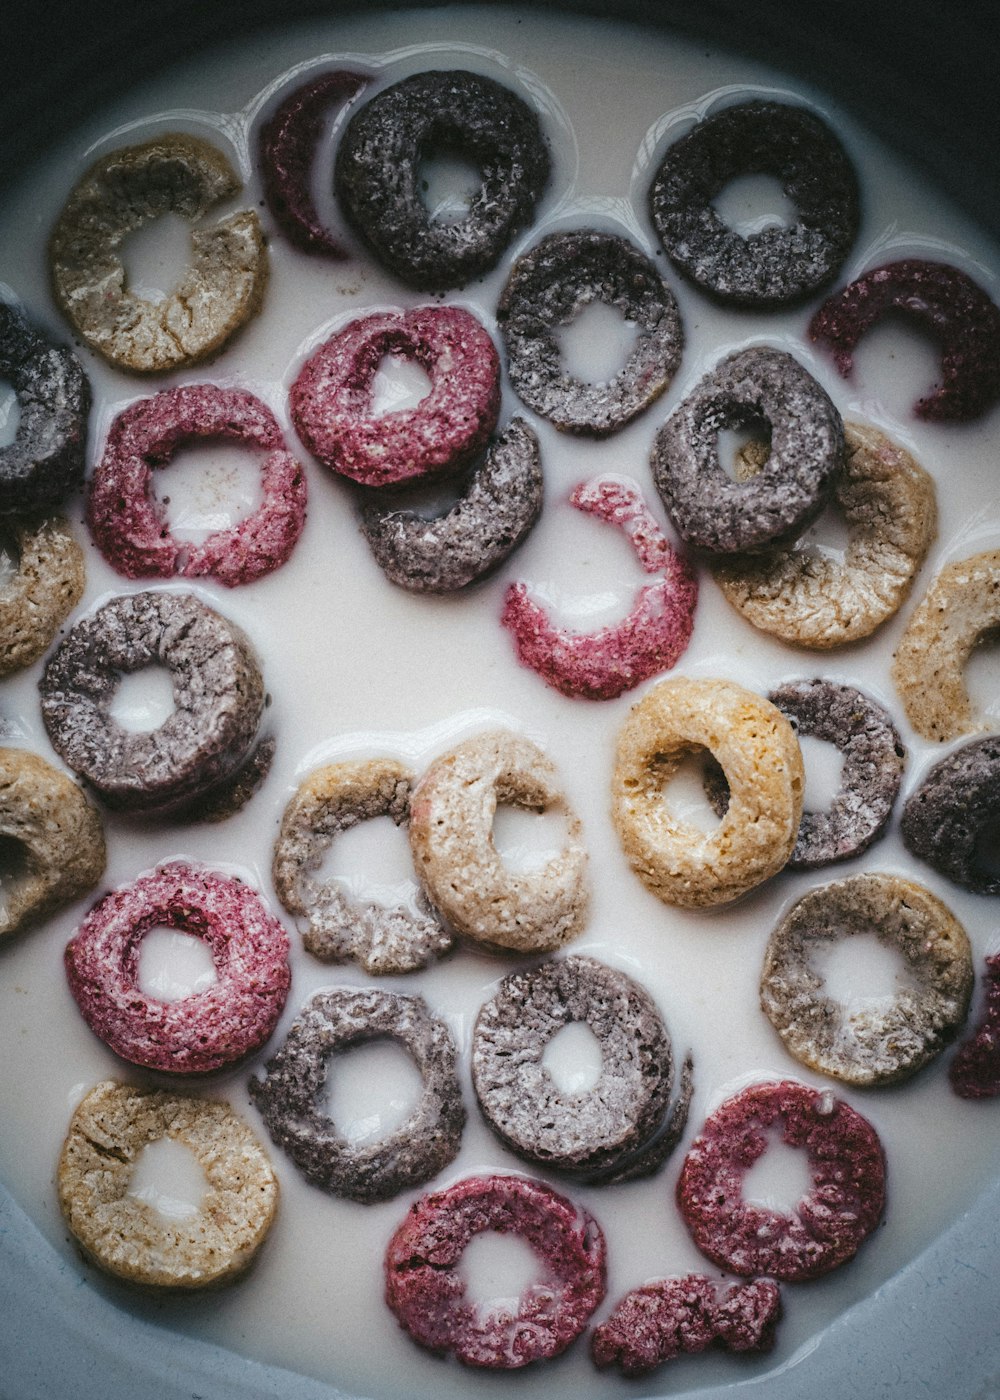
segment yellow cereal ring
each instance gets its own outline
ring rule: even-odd
[[[85,581],[84,555],[64,519],[54,517],[38,520],[10,520],[5,527],[17,559],[17,566],[13,574],[0,588],[0,676],[4,676],[30,665],[47,650],[61,624],[82,597]]]

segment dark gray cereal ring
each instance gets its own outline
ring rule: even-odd
[[[80,600],[85,586],[84,554],[72,534],[67,521],[61,518],[0,520],[0,538],[16,562],[16,570],[0,587],[0,677],[31,665],[47,650],[61,624]]]
[[[617,431],[646,408],[668,387],[679,365],[683,343],[683,329],[676,301],[651,260],[626,238],[589,229],[550,234],[515,262],[497,306],[497,322],[506,344],[510,382],[522,401],[563,431],[602,437]],[[558,335],[588,304],[599,302],[619,311],[636,329],[635,344],[620,371],[608,381],[594,384],[575,377],[565,370]]]
[[[335,189],[348,220],[387,269],[411,286],[433,292],[461,286],[494,266],[516,233],[529,223],[549,175],[550,157],[536,114],[518,95],[488,77],[461,70],[418,73],[373,96],[350,120],[341,139],[335,165]],[[423,162],[442,151],[461,154],[479,167],[482,179],[465,217],[454,222],[435,220],[420,194]]]
[[[901,822],[903,841],[910,851],[959,886],[976,893],[991,895],[1000,893],[1000,876],[986,864],[990,831],[1000,814],[1000,736],[993,735],[963,745],[935,764],[904,806]]]
[[[265,1066],[265,1078],[250,1080],[250,1094],[263,1117],[273,1141],[285,1150],[308,1181],[334,1195],[362,1202],[382,1201],[432,1178],[457,1155],[466,1115],[455,1067],[456,1047],[446,1024],[431,1015],[423,999],[373,989],[343,989],[315,995],[293,1024],[283,1045]],[[320,1106],[330,1073],[336,1074],[336,1053],[372,1039],[390,1039],[402,1045],[415,1062],[423,1081],[422,1095],[410,1116],[393,1132],[373,1143],[351,1145]]]
[[[860,216],[856,174],[839,139],[819,117],[804,108],[774,102],[752,101],[723,109],[705,118],[668,149],[654,177],[649,197],[651,219],[672,262],[693,283],[722,302],[749,307],[776,307],[805,297],[832,280],[855,240]],[[770,175],[778,179],[799,213],[792,226],[772,226],[745,236],[727,227],[712,203],[732,179],[746,175]]]
[[[678,406],[656,436],[652,454],[653,479],[675,527],[688,546],[712,554],[756,553],[793,540],[820,513],[845,450],[842,418],[823,388],[791,355],[766,345],[744,348],[720,362]],[[731,479],[719,461],[719,434],[725,429],[763,428],[769,433],[769,454],[761,469],[744,482]]]

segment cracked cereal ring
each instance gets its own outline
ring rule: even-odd
[[[788,1050],[800,1062],[844,1082],[860,1086],[885,1085],[908,1078],[937,1055],[954,1036],[966,1017],[974,979],[970,946],[965,931],[944,904],[918,883],[887,875],[862,874],[811,890],[797,902],[770,935],[760,985],[761,1006]],[[906,966],[907,978],[891,1001],[852,1010],[827,994],[814,960],[842,939],[873,932],[884,946],[897,950]]]
[[[328,468],[361,484],[380,487],[459,472],[484,448],[496,425],[500,403],[499,357],[488,333],[470,313],[456,306],[431,306],[404,312],[378,312],[355,320],[323,344],[304,364],[291,388],[291,413],[297,430],[311,453]],[[398,354],[419,364],[432,380],[429,392],[413,407],[374,416],[371,411],[373,379],[384,356]]]
[[[85,586],[84,555],[63,518],[0,520],[0,540],[16,563],[15,572],[0,585],[0,676],[5,676],[30,665],[44,653],[55,636],[61,624],[80,600]]]
[[[224,1103],[107,1081],[94,1087],[75,1109],[59,1159],[58,1196],[66,1222],[87,1257],[105,1271],[132,1284],[155,1289],[191,1290],[227,1284],[247,1270],[269,1231],[277,1209],[278,1184],[264,1150],[244,1122]],[[205,1175],[205,1192],[196,1213],[186,1218],[167,1218],[130,1189],[136,1165],[147,1145],[169,1138],[190,1151]]]
[[[417,871],[433,905],[460,934],[494,951],[539,952],[553,950],[579,934],[590,902],[581,824],[557,786],[557,772],[551,760],[528,738],[506,731],[492,731],[475,736],[433,761],[411,798],[410,839]],[[564,848],[539,869],[520,874],[508,872],[495,847],[491,829],[498,804],[563,814],[567,827]]]
[[[335,836],[367,819],[388,815],[397,826],[409,821],[411,774],[400,764],[389,759],[337,763],[315,770],[300,786],[284,811],[271,869],[276,890],[285,910],[309,920],[302,939],[307,950],[325,962],[356,961],[371,975],[405,973],[421,967],[450,949],[453,940],[420,894],[417,914],[403,905],[389,908],[373,903],[356,905],[334,881],[318,881],[315,876]]]
[[[606,1284],[606,1248],[603,1233],[593,1216],[539,1181],[511,1175],[465,1178],[444,1191],[425,1196],[414,1204],[389,1243],[385,1260],[386,1302],[401,1325],[418,1344],[439,1355],[452,1353],[465,1365],[494,1369],[514,1369],[561,1354],[580,1334],[604,1296]],[[460,1268],[461,1257],[473,1237],[485,1231],[519,1236],[533,1249],[543,1269],[540,1277],[523,1291],[513,1308],[506,1304],[482,1311],[466,1297],[467,1285]]]
[[[94,540],[110,564],[126,578],[211,577],[230,587],[254,581],[281,566],[288,558],[303,528],[306,511],[306,479],[301,467],[286,448],[280,428],[269,407],[249,392],[204,383],[167,389],[150,398],[132,403],[113,420],[101,458],[89,482],[86,517]],[[238,443],[267,453],[260,466],[263,505],[233,527],[213,532],[199,545],[179,541],[173,536],[153,487],[153,470],[167,467],[177,450],[197,440]]]
[[[83,480],[88,419],[91,400],[90,385],[74,353],[51,345],[13,306],[0,302],[0,378],[11,386],[20,412],[14,440],[0,447],[0,512],[22,515],[52,508],[78,487]]]
[[[677,1187],[677,1204],[698,1249],[718,1266],[741,1276],[767,1275],[780,1281],[795,1282],[822,1276],[850,1259],[880,1222],[885,1202],[885,1163],[881,1143],[872,1125],[845,1102],[794,1081],[757,1083],[728,1099],[709,1117],[685,1158]],[[772,1128],[779,1129],[782,1143],[805,1151],[812,1184],[790,1215],[743,1200],[743,1176],[767,1149]]]
[[[120,250],[131,232],[168,213],[180,216],[195,224],[215,205],[235,195],[242,186],[224,155],[206,142],[188,134],[170,133],[141,144],[109,152],[95,162],[72,190],[54,227],[49,244],[50,271],[54,297],[70,323],[88,345],[118,367],[143,372],[161,372],[188,366],[212,356],[259,310],[267,278],[266,246],[257,214],[250,210],[240,211],[209,227],[191,230],[191,264],[169,296],[159,301],[142,299],[129,288]]]
[[[516,94],[484,75],[458,70],[417,73],[377,94],[352,117],[341,139],[335,163],[335,190],[347,218],[383,265],[412,287],[434,292],[459,287],[494,267],[516,233],[530,221],[549,174],[550,156],[535,112]],[[482,178],[464,217],[454,221],[436,219],[425,203],[421,191],[424,163],[440,152],[462,156],[478,167]]]
[[[105,840],[100,817],[74,783],[35,754],[22,750],[0,747],[0,842],[4,848],[3,904],[0,908],[0,940],[18,933],[89,891],[99,879],[105,867]]]
[[[993,847],[992,830],[1000,811],[1000,736],[993,735],[965,744],[936,763],[905,803],[901,820],[901,833],[907,849],[956,884],[977,894],[1000,894],[1000,878],[990,860]]]
[[[770,550],[795,538],[819,514],[844,455],[844,432],[840,415],[819,383],[789,354],[767,346],[751,346],[720,361],[674,411],[655,437],[652,455],[653,479],[666,509],[684,542],[709,554],[744,554]],[[762,468],[744,481],[733,480],[719,461],[719,432],[761,424],[769,426],[771,449]]]
[[[730,902],[782,869],[793,850],[802,812],[804,773],[800,749],[791,725],[774,705],[731,681],[675,678],[658,683],[631,711],[619,735],[612,791],[612,817],[631,867],[654,894],[667,903],[689,908]],[[722,767],[731,794],[728,807],[717,830],[710,834],[672,816],[663,791],[685,756],[700,749],[708,750]]]
[[[888,314],[902,315],[914,321],[940,345],[941,382],[913,404],[915,416],[932,421],[963,421],[983,415],[1000,396],[1000,309],[968,275],[949,265],[913,257],[873,269],[828,298],[816,312],[809,325],[810,337],[832,353],[839,373],[846,378],[851,375],[855,348],[868,329]]]
[[[689,563],[674,551],[633,483],[606,477],[574,488],[569,503],[623,530],[646,573],[663,575],[655,584],[643,586],[630,613],[621,622],[592,633],[576,633],[553,626],[543,608],[531,599],[523,582],[509,585],[505,598],[500,622],[512,633],[519,662],[535,670],[548,684],[565,695],[597,699],[612,699],[650,677],[674,666],[690,641],[697,598],[697,579]]]
[[[660,1012],[646,990],[631,978],[588,957],[572,956],[506,976],[494,997],[480,1009],[472,1036],[472,1075],[479,1106],[491,1129],[512,1152],[545,1168],[570,1173],[594,1185],[652,1174],[664,1163],[684,1130],[690,1098],[690,1063],[686,1066],[685,1085],[676,1107],[670,1112],[673,1060],[669,1034]],[[563,1092],[543,1062],[545,1049],[562,1028],[573,1022],[587,1025],[601,1047],[602,1069],[596,1084],[584,1092]]]
[[[465,1112],[455,1066],[456,1048],[447,1024],[431,1015],[423,999],[371,989],[343,989],[315,995],[295,1020],[283,1045],[265,1066],[265,1078],[250,1080],[250,1092],[274,1142],[287,1152],[307,1180],[331,1194],[366,1203],[390,1199],[400,1192],[428,1181],[453,1160],[459,1150]],[[374,1039],[390,1039],[405,1048],[424,1081],[420,1097],[409,1117],[394,1131],[372,1143],[350,1143],[320,1106],[329,1077],[336,1074],[336,1053]]]
[[[625,238],[590,230],[550,234],[515,262],[497,306],[497,321],[506,346],[511,385],[524,403],[563,431],[603,437],[617,431],[645,409],[668,388],[680,362],[684,334],[676,301],[651,260]],[[566,371],[557,333],[595,300],[620,312],[626,323],[635,329],[635,341],[622,368],[608,382],[590,383]]]
[[[265,702],[263,678],[251,645],[243,631],[189,593],[145,592],[113,599],[75,625],[51,655],[40,682],[42,716],[52,745],[64,760],[111,807],[149,813],[178,810],[236,780],[252,755]],[[155,730],[131,732],[120,727],[111,710],[120,678],[152,666],[167,668],[173,686],[175,709]]]
[[[1000,953],[987,957],[983,980],[985,996],[982,1018],[973,1035],[963,1042],[949,1066],[949,1077],[953,1090],[958,1096],[969,1099],[1000,1096]]]
[[[120,1058],[145,1068],[176,1074],[204,1074],[233,1064],[259,1048],[271,1035],[285,1003],[290,982],[288,937],[282,925],[268,912],[258,894],[238,879],[173,861],[108,894],[92,909],[64,951],[69,987],[87,1024]],[[151,928],[174,928],[209,945],[216,978],[211,985],[172,1002],[142,991],[138,977],[140,945]]]
[[[845,424],[846,457],[833,479],[832,496],[848,527],[848,544],[842,560],[834,558],[807,546],[783,549],[760,557],[712,560],[713,575],[728,602],[753,626],[790,644],[822,651],[867,637],[896,613],[907,596],[937,532],[937,506],[933,480],[910,454],[876,428],[855,423]]]
[[[817,115],[803,108],[775,102],[751,101],[715,111],[669,147],[655,174],[648,199],[652,222],[672,263],[701,290],[728,304],[767,309],[803,299],[833,278],[856,239],[860,216],[858,188],[854,169],[839,139]],[[732,179],[747,175],[770,175],[777,179],[798,211],[792,226],[773,225],[745,236],[726,226],[712,203]]]

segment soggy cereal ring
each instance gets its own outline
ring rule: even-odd
[[[844,432],[839,413],[819,383],[788,353],[766,346],[752,346],[727,357],[705,376],[668,419],[655,437],[652,455],[653,479],[674,525],[686,544],[708,553],[726,555],[767,551],[796,537],[820,512],[844,453]],[[762,468],[745,481],[733,480],[719,461],[719,432],[758,425],[763,421],[770,429],[770,452]]]
[[[506,345],[510,383],[523,402],[563,431],[603,437],[615,432],[647,408],[668,387],[680,363],[684,335],[676,301],[651,260],[625,238],[592,230],[552,233],[515,262],[497,305],[497,321]],[[634,328],[634,343],[621,369],[608,381],[592,384],[567,372],[557,334],[594,301],[619,311],[630,328]]]
[[[973,892],[991,895],[1000,893],[1000,879],[990,859],[993,843],[993,828],[1000,814],[1000,736],[993,735],[965,744],[937,762],[905,803],[901,820],[901,834],[908,849],[954,883]]]
[[[16,561],[15,571],[0,587],[0,676],[5,676],[30,665],[46,651],[62,623],[79,601],[85,586],[84,556],[66,521],[60,518],[26,520],[20,519],[0,520],[0,540],[8,544],[9,553]]]
[[[267,405],[249,392],[204,383],[168,389],[150,398],[133,402],[113,420],[101,458],[89,482],[86,517],[94,540],[115,570],[126,578],[212,577],[229,587],[254,581],[281,566],[288,558],[302,530],[306,512],[306,480],[302,469],[286,448],[279,425]],[[153,470],[167,468],[177,450],[198,440],[233,442],[267,453],[260,466],[262,505],[234,527],[212,532],[198,545],[179,541],[172,535],[153,485]]]
[[[719,1266],[741,1276],[767,1275],[780,1281],[795,1282],[822,1276],[850,1259],[880,1222],[885,1202],[885,1163],[881,1143],[872,1125],[842,1100],[791,1081],[754,1084],[724,1102],[707,1120],[687,1155],[677,1185],[677,1204],[699,1250]],[[743,1177],[769,1146],[769,1130],[778,1127],[783,1144],[805,1151],[812,1185],[790,1215],[743,1200]]]
[[[312,454],[330,469],[366,486],[387,486],[426,477],[458,473],[484,448],[497,423],[500,403],[499,358],[489,334],[470,313],[458,307],[432,306],[405,312],[377,312],[355,320],[323,344],[305,363],[291,388],[291,412],[297,430]],[[431,389],[414,407],[372,415],[372,385],[382,358],[398,354],[418,364],[430,376]]]
[[[539,952],[552,950],[576,936],[582,927],[590,900],[581,825],[559,789],[555,765],[531,740],[505,730],[478,734],[432,762],[411,798],[410,839],[417,871],[433,905],[460,934],[495,951]],[[519,874],[508,871],[494,845],[492,830],[496,807],[501,804],[562,814],[566,822],[565,845],[542,868]]]
[[[277,1208],[278,1184],[264,1150],[244,1122],[225,1103],[106,1081],[93,1088],[76,1108],[60,1156],[58,1172],[59,1201],[68,1226],[89,1259],[110,1274],[141,1287],[184,1290],[228,1284],[248,1269],[271,1227]],[[136,1164],[146,1146],[167,1138],[189,1150],[205,1174],[205,1194],[195,1215],[168,1219],[130,1189]]]
[[[978,1099],[1000,1095],[1000,955],[995,954],[986,958],[986,966],[983,978],[985,1001],[981,1020],[973,1034],[960,1046],[949,1067],[949,1077],[953,1090],[958,1096],[969,1099]]]
[[[856,239],[860,216],[857,178],[840,140],[818,116],[802,107],[752,100],[712,113],[669,147],[654,177],[649,197],[651,219],[671,261],[695,285],[724,303],[766,309],[803,299],[833,278]],[[734,177],[769,174],[778,180],[798,211],[794,225],[773,225],[745,236],[726,226],[712,203]]]
[[[606,1292],[606,1248],[603,1233],[593,1216],[541,1182],[518,1176],[467,1177],[443,1191],[425,1196],[414,1204],[389,1243],[385,1259],[386,1301],[400,1324],[418,1344],[437,1354],[453,1353],[465,1365],[508,1371],[561,1354],[581,1333]],[[543,1268],[543,1274],[522,1292],[514,1309],[505,1304],[483,1311],[466,1298],[467,1286],[459,1265],[470,1240],[485,1231],[519,1236],[532,1248]]]
[[[397,826],[408,821],[411,777],[406,767],[387,758],[337,763],[315,770],[300,786],[284,811],[271,869],[276,890],[285,910],[309,920],[302,939],[307,950],[325,962],[356,961],[371,975],[402,973],[418,969],[450,949],[453,940],[420,894],[417,913],[402,905],[387,907],[373,903],[358,905],[333,881],[319,881],[315,875],[336,836],[364,820],[388,815]]]
[[[774,705],[731,681],[679,678],[661,681],[632,708],[618,738],[612,793],[612,817],[631,867],[654,894],[669,904],[694,908],[732,901],[783,868],[794,846],[802,812],[804,773],[800,749],[790,724]],[[729,805],[716,832],[708,833],[671,815],[663,790],[685,757],[698,749],[708,750],[722,767],[730,790]]]
[[[177,1074],[203,1074],[231,1065],[259,1048],[271,1035],[285,1003],[290,982],[288,937],[282,925],[268,912],[258,894],[237,879],[173,861],[108,894],[92,909],[64,951],[69,987],[88,1026],[121,1058],[140,1067]],[[212,985],[171,1002],[144,992],[139,983],[140,945],[149,930],[160,927],[176,929],[208,944],[216,977]]]
[[[517,232],[529,223],[549,175],[550,155],[535,112],[512,91],[483,75],[457,70],[416,73],[376,95],[352,117],[340,141],[335,166],[335,189],[347,218],[382,264],[408,285],[431,292],[459,287],[494,267]],[[456,220],[436,219],[420,193],[424,163],[440,152],[462,156],[478,167],[482,178],[464,217]]]
[[[265,1078],[250,1080],[250,1092],[274,1142],[287,1152],[307,1180],[329,1193],[362,1202],[382,1201],[429,1180],[453,1160],[459,1149],[465,1114],[455,1066],[456,1048],[447,1024],[431,1015],[423,999],[371,989],[342,989],[314,996],[294,1022],[283,1045],[265,1066]],[[412,1112],[398,1128],[374,1142],[350,1143],[321,1106],[328,1081],[336,1072],[336,1053],[375,1039],[388,1039],[402,1045],[414,1062],[422,1078],[422,1093]]]
[[[883,1085],[906,1079],[927,1064],[955,1035],[966,1017],[974,979],[970,946],[964,930],[945,905],[920,884],[889,875],[862,874],[810,890],[790,910],[770,935],[760,985],[761,1006],[788,1050],[800,1062],[844,1082],[860,1086]],[[814,960],[844,938],[873,933],[884,946],[896,950],[906,964],[907,980],[888,1004],[862,1005],[852,1010],[828,994]]]

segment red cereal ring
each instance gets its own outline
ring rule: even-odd
[[[953,1090],[958,1096],[969,1099],[991,1098],[1000,1095],[1000,952],[986,958],[986,968],[983,978],[985,1002],[980,1023],[974,1032],[960,1047],[949,1067],[949,1077]]]
[[[310,451],[328,468],[366,486],[384,486],[425,477],[458,473],[485,446],[496,425],[500,403],[500,358],[488,333],[470,313],[455,306],[431,306],[404,312],[379,312],[354,320],[320,347],[305,363],[291,389],[291,413],[297,430]],[[375,416],[372,412],[372,382],[384,356],[399,355],[417,363],[431,378],[431,390],[416,406]]]
[[[280,428],[270,408],[248,391],[198,383],[169,389],[129,405],[112,422],[102,457],[92,477],[87,498],[87,519],[93,538],[109,563],[126,578],[198,577],[208,575],[229,587],[254,581],[285,563],[305,524],[307,486],[303,470],[285,446]],[[234,527],[214,532],[198,545],[174,539],[152,485],[153,470],[167,466],[178,448],[198,440],[231,441],[267,452],[261,466],[262,506]]]
[[[575,633],[553,626],[545,610],[530,598],[525,583],[513,583],[507,590],[501,615],[501,623],[513,634],[518,661],[536,671],[546,683],[565,695],[607,700],[674,666],[690,641],[698,590],[696,575],[688,561],[675,552],[646,505],[636,485],[626,479],[606,477],[576,486],[570,497],[571,505],[624,531],[646,573],[662,575],[655,583],[642,587],[629,614],[618,623],[593,633]]]
[[[453,1353],[466,1365],[495,1369],[513,1369],[560,1354],[582,1331],[606,1292],[606,1250],[603,1232],[590,1214],[539,1181],[512,1175],[465,1178],[444,1191],[417,1200],[389,1243],[385,1259],[386,1301],[401,1325],[418,1344],[438,1354]],[[544,1266],[544,1275],[522,1292],[515,1311],[501,1305],[482,1312],[466,1298],[466,1284],[458,1265],[472,1237],[484,1231],[518,1235],[530,1245]]]
[[[121,1058],[146,1068],[172,1073],[201,1074],[229,1065],[260,1047],[272,1033],[285,1001],[290,982],[288,935],[251,888],[232,877],[173,861],[108,894],[92,910],[66,948],[65,961],[70,989],[88,1026]],[[138,979],[140,945],[145,935],[155,927],[169,927],[204,940],[211,950],[216,976],[214,984],[175,1001],[164,1001],[142,991]]]
[[[716,1264],[740,1276],[766,1275],[790,1282],[820,1277],[850,1259],[879,1222],[885,1203],[885,1162],[879,1137],[870,1123],[842,1100],[792,1081],[754,1084],[723,1103],[707,1121],[684,1161],[677,1187],[677,1204],[698,1248]],[[743,1199],[743,1180],[747,1170],[767,1151],[771,1126],[779,1127],[783,1143],[805,1151],[813,1185],[790,1215]]]

